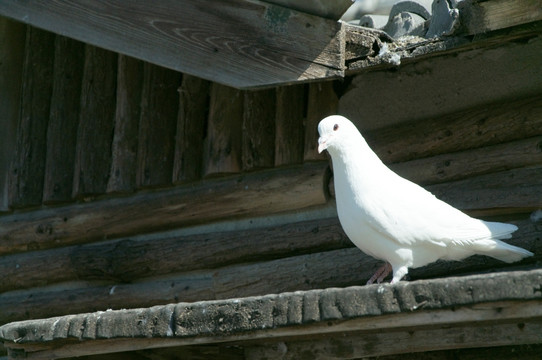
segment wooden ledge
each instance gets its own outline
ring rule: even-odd
[[[542,329],[542,270],[532,270],[460,277],[355,287],[305,291],[225,300],[173,304],[142,309],[109,311],[11,323],[0,327],[0,336],[12,357],[20,356],[22,351],[28,359],[54,358],[154,348],[225,342],[234,342],[241,347],[249,339],[245,353],[263,355],[276,350],[278,343],[284,344],[286,350],[280,358],[291,359],[296,357],[294,351],[313,347],[315,358],[337,354],[338,348],[324,345],[330,342],[349,342],[353,347],[350,352],[356,356],[375,356],[396,353],[447,348],[460,348],[477,346],[483,341],[483,346],[538,343]],[[397,343],[386,346],[367,346],[368,336],[377,344],[384,337],[393,338],[398,335]],[[325,340],[306,338],[326,334]],[[407,346],[402,337],[403,332],[410,339]],[[265,339],[265,345],[254,344]]]

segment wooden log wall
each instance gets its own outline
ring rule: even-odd
[[[336,83],[318,83],[247,92],[188,76],[28,27],[21,82],[21,112],[10,179],[9,205],[0,217],[0,323],[72,313],[210,299],[218,299],[306,289],[363,284],[380,263],[351,246],[335,216],[327,157],[316,153],[316,125],[322,117],[336,112],[344,89]],[[371,146],[396,172],[421,184],[441,198],[470,213],[481,217],[512,222],[521,228],[509,242],[535,252],[535,257],[510,266],[486,257],[474,257],[462,262],[438,263],[411,271],[411,279],[486,271],[513,267],[534,268],[542,259],[542,222],[531,214],[542,207],[542,95],[530,94],[428,118],[375,128],[364,133]],[[27,68],[37,60],[40,66]],[[37,46],[27,44],[42,39]]]

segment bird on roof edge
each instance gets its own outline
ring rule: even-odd
[[[344,116],[334,115],[322,119],[318,126],[318,153],[327,150],[332,159],[337,210],[340,223],[350,240],[364,253],[386,262],[369,280],[366,284],[381,283],[391,271],[393,275],[391,283],[399,282],[408,272],[408,268],[417,268],[439,260],[460,260],[476,254],[489,256],[508,263],[515,262],[535,254],[522,248],[505,243],[501,240],[510,238],[518,228],[512,224],[485,221],[473,218],[437,198],[432,194],[416,184],[399,176],[387,167],[370,148],[354,124]]]

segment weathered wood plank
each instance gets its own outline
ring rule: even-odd
[[[130,197],[109,199],[9,215],[1,217],[2,225],[0,229],[0,253],[18,252],[86,242],[125,236],[132,234],[180,227],[234,217],[266,215],[290,210],[294,210],[322,204],[326,201],[323,186],[326,163],[315,163],[278,170],[256,172],[249,174],[199,182],[166,190],[142,192]]]
[[[439,183],[472,177],[488,173],[532,166],[542,165],[542,136],[485,147],[441,155],[399,163],[391,164],[390,168],[402,176],[416,183],[423,185]]]
[[[139,187],[165,186],[171,184],[172,174],[178,106],[179,99],[177,90],[181,83],[181,74],[171,70],[151,64],[145,62],[141,110],[141,117],[139,128],[138,162],[137,183]]]
[[[204,146],[204,176],[228,173],[236,173],[241,171],[242,167],[242,126],[244,107],[243,103],[244,99],[243,93],[236,89],[215,83],[212,83],[210,93],[210,104],[207,128],[207,133]]]
[[[10,0],[0,3],[0,14],[97,46],[124,54],[179,71],[239,88],[267,86],[300,81],[342,76],[344,63],[343,54],[344,43],[341,23],[255,0],[161,0],[152,4],[144,0],[132,0],[128,8],[123,0],[93,1],[43,0],[28,2]]]
[[[203,152],[206,125],[209,109],[209,96],[210,83],[206,80],[192,76],[183,74],[181,86],[179,90],[179,110],[177,124],[172,183],[194,181],[202,177]]]
[[[326,82],[324,83],[313,83],[309,84],[307,112],[307,116],[305,128],[304,149],[304,160],[318,160],[325,159],[325,154],[318,154],[318,132],[317,127],[320,120],[327,116],[337,114],[338,102],[338,97],[334,89],[334,82]]]
[[[73,183],[77,133],[79,123],[81,96],[81,84],[84,65],[84,44],[62,36],[57,36],[55,41],[54,68],[54,78],[47,135],[46,161],[44,182],[43,199],[44,203],[66,202],[71,200]]]
[[[13,162],[10,177],[10,202],[12,207],[22,207],[42,204],[46,149],[47,125],[49,120],[51,99],[53,84],[54,48],[55,35],[35,28],[28,28],[26,38],[26,50],[23,65],[23,74],[21,100],[20,121],[18,127],[16,152],[13,157]]]
[[[22,85],[22,78],[25,49],[26,26],[20,23],[10,20],[6,18],[0,17],[0,57],[0,122],[2,125],[2,131],[0,131],[0,212],[9,211],[9,180],[10,168],[16,148],[17,128],[20,116],[20,97]]]
[[[313,252],[325,251],[352,246],[344,234],[337,220],[336,218],[315,220],[270,227],[238,231],[220,232],[172,237],[127,239],[9,255],[0,258],[0,272],[5,278],[0,284],[0,292],[76,280],[104,280],[118,282],[132,282],[141,278],[196,270],[218,268],[236,263],[261,261]],[[311,241],[305,241],[309,236]]]
[[[304,149],[304,123],[306,107],[306,97],[305,95],[306,85],[279,86],[276,90],[276,117],[275,122],[276,126],[275,131],[275,166],[300,163],[303,161]]]
[[[137,157],[139,125],[141,106],[142,83],[143,77],[143,62],[139,60],[119,54],[118,61],[116,103],[115,124],[112,147],[112,155],[110,175],[107,187],[107,192],[131,192],[136,189]]]
[[[481,214],[499,214],[511,212],[533,211],[542,207],[542,167],[530,167],[530,168],[510,170],[498,173],[487,174],[452,182],[428,186],[427,189],[433,193],[439,198],[455,207],[474,215]]]
[[[269,90],[249,91],[244,91],[244,106],[242,130],[242,156],[243,170],[252,170],[260,168],[274,167],[275,139],[276,89],[267,89]]]
[[[479,113],[485,110],[487,114],[498,114],[497,110],[509,108],[511,112],[527,114],[532,111],[538,111],[526,104],[525,108],[512,108],[513,104],[520,104],[513,99],[539,95],[542,91],[542,82],[538,81],[542,76],[542,68],[539,54],[542,53],[542,38],[530,35],[518,41],[499,42],[497,46],[469,50],[453,56],[445,56],[433,57],[403,64],[394,71],[384,70],[365,72],[354,77],[340,98],[338,112],[358,124],[361,130],[366,131],[423,119],[434,119],[436,123],[440,122],[445,123],[449,114],[463,110],[476,108]],[[504,120],[500,126],[506,126],[508,118]],[[470,119],[469,111],[465,111],[466,116]],[[499,76],[490,76],[486,74],[499,74]],[[476,132],[470,136],[476,136]]]
[[[370,357],[378,357],[395,354],[394,359],[404,359],[396,355],[415,352],[423,353],[438,350],[442,350],[512,345],[523,344],[537,344],[540,339],[539,335],[542,330],[542,320],[534,319],[520,326],[516,323],[510,323],[490,325],[484,322],[450,327],[423,329],[406,329],[382,333],[381,331],[364,332],[357,334],[346,334],[336,337],[319,337],[314,340],[286,341],[279,344],[273,343],[266,346],[256,346],[245,350],[246,360],[267,359],[279,359],[284,360],[299,359],[304,357],[316,360],[333,359],[356,359]],[[284,354],[280,354],[282,349],[287,349]],[[424,355],[416,355],[416,360]]]
[[[73,192],[73,197],[79,197],[97,194],[102,194],[106,192],[111,166],[111,150],[114,130],[115,118],[117,54],[89,45],[85,45],[85,61],[81,94],[80,118],[77,136]]]
[[[490,1],[476,0],[469,0],[458,3],[460,29],[459,33],[471,35],[483,33],[490,31],[516,26],[532,22],[542,20],[542,7],[540,2],[536,0],[494,0]]]
[[[444,154],[517,140],[542,135],[542,97],[535,96],[512,101],[493,103],[431,119],[422,120],[365,132],[364,136],[373,149],[385,163],[392,163],[422,158],[439,154]],[[357,125],[362,128],[359,120]]]
[[[236,298],[274,293],[335,287],[343,287],[364,284],[382,263],[378,260],[364,254],[356,247],[347,248],[282,258],[270,261],[241,263],[214,269],[207,269],[166,276],[160,278],[154,277],[128,283],[111,282],[107,285],[76,284],[69,288],[61,288],[45,290],[38,288],[0,293],[0,302],[3,306],[3,311],[0,315],[0,323],[31,318],[40,318],[66,314],[67,309],[72,313],[114,309],[145,307],[182,301],[187,302],[206,300]],[[441,263],[435,263],[415,270],[416,278],[426,278],[445,277],[473,271],[479,272],[485,270],[506,269],[512,266],[487,257],[485,262],[478,257],[473,257],[460,262],[450,262],[448,269],[443,269]],[[515,221],[520,228],[513,239],[509,243],[525,247],[536,252],[536,256],[523,261],[532,266],[540,259],[539,224],[527,220]],[[190,256],[189,250],[178,254],[181,258]]]

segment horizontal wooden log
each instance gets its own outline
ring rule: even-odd
[[[439,183],[467,178],[493,172],[505,171],[511,169],[542,165],[542,137],[541,136],[496,145],[457,152],[404,162],[391,164],[390,168],[402,176],[416,183],[423,185]]]
[[[76,1],[55,0],[24,2],[10,0],[0,3],[0,14],[54,32],[103,48],[124,54],[165,67],[238,88],[259,87],[306,80],[338,77],[343,75],[343,32],[341,23],[255,0],[161,0],[152,4],[144,0],[133,0],[128,7],[123,0],[93,1],[82,0]]]
[[[336,337],[327,336],[323,338],[296,341],[294,340],[251,347],[245,349],[245,359],[249,360],[264,359],[271,359],[290,360],[304,358],[308,358],[316,360],[339,359],[358,359],[372,357],[385,360],[384,355],[395,355],[392,359],[417,359],[454,358],[456,354],[450,356],[434,357],[427,357],[422,353],[446,349],[457,349],[524,344],[537,344],[539,340],[539,335],[542,330],[542,319],[525,319],[527,323],[522,322],[520,327],[516,321],[502,324],[490,324],[484,322],[456,325],[452,327],[430,328],[423,329],[409,328],[388,332],[374,331],[349,334],[342,334]],[[505,309],[520,309],[522,304],[515,304]],[[493,311],[498,312],[501,308],[496,304]],[[413,355],[407,358],[398,354]],[[479,353],[472,358],[481,358]],[[500,357],[490,357],[495,360]],[[512,357],[517,358],[516,353]]]
[[[404,63],[394,71],[385,70],[365,72],[352,78],[339,100],[338,112],[356,122],[364,132],[388,126],[401,124],[414,121],[419,125],[410,124],[413,128],[422,124],[422,119],[433,119],[433,123],[443,125],[451,119],[448,115],[463,110],[465,123],[478,114],[480,121],[492,121],[492,117],[503,116],[504,121],[496,129],[509,126],[514,126],[515,120],[528,117],[530,113],[540,112],[540,105],[529,104],[527,99],[516,101],[512,100],[522,97],[539,95],[542,90],[542,84],[538,79],[542,77],[539,55],[542,51],[542,40],[536,35],[540,30],[515,41],[494,43],[491,47],[473,49],[454,56],[440,56]],[[470,133],[465,130],[465,140],[470,142],[472,138],[479,138],[481,142],[488,141],[499,142],[498,138],[486,138],[475,129]],[[422,140],[427,136],[436,136],[431,127],[419,128],[417,140]],[[449,136],[443,133],[439,135],[446,141]],[[486,74],[500,74],[491,78]],[[406,126],[407,134],[413,130]],[[520,105],[522,101],[526,102],[524,107]],[[508,116],[504,116],[504,112],[508,112]],[[409,140],[408,144],[416,143]]]
[[[0,292],[22,288],[29,288],[63,282],[81,280],[104,280],[116,282],[131,282],[142,278],[205,269],[218,268],[236,263],[265,261],[277,258],[330,250],[352,246],[340,226],[336,218],[307,221],[277,226],[239,231],[219,232],[173,237],[157,238],[153,236],[148,238],[126,239],[8,255],[0,258],[0,271],[4,279],[0,284]],[[305,241],[309,236],[311,241]]]
[[[533,211],[542,207],[542,167],[534,167],[530,168],[518,169],[483,175],[453,182],[428,186],[427,189],[439,198],[455,207],[474,215],[485,214],[483,215],[498,214],[510,212]]]
[[[135,234],[181,227],[235,217],[266,215],[324,204],[326,200],[324,192],[324,175],[327,164],[320,162],[277,170],[257,172],[214,180],[209,180],[165,190],[142,192],[130,197],[109,199],[54,208],[43,209],[27,213],[17,213],[1,217],[2,226],[0,230],[0,254],[47,248],[114,238]]]
[[[458,4],[460,29],[459,33],[472,35],[475,34],[485,33],[489,31],[511,27],[542,20],[542,8],[540,3],[536,1],[522,0],[495,0],[491,1],[471,0],[463,1]]]
[[[364,132],[364,136],[373,149],[385,163],[392,163],[413,160],[440,154],[444,154],[514,141],[542,135],[542,97],[535,96],[512,101],[493,103],[431,119],[421,120]],[[351,119],[359,123],[358,119]]]
[[[40,288],[0,293],[0,301],[3,310],[0,314],[0,323],[31,318],[39,318],[71,313],[75,313],[110,309],[144,307],[175,302],[233,298],[282,292],[364,284],[382,263],[353,247],[315,253],[288,257],[269,261],[239,264],[214,269],[195,271],[158,278],[144,279],[127,284],[113,282],[108,285],[91,285],[75,284],[69,287],[45,290]],[[510,268],[512,266],[491,258],[475,256],[460,262],[435,263],[422,268],[411,270],[415,278],[431,278],[485,270]],[[534,222],[529,219],[523,219],[513,222],[520,228],[508,242],[535,252],[535,256],[524,260],[520,265],[531,266],[542,258],[542,242],[540,242],[540,222]],[[311,235],[306,235],[305,241],[312,241]],[[177,255],[182,260],[182,252]],[[345,239],[339,238],[342,243]]]

